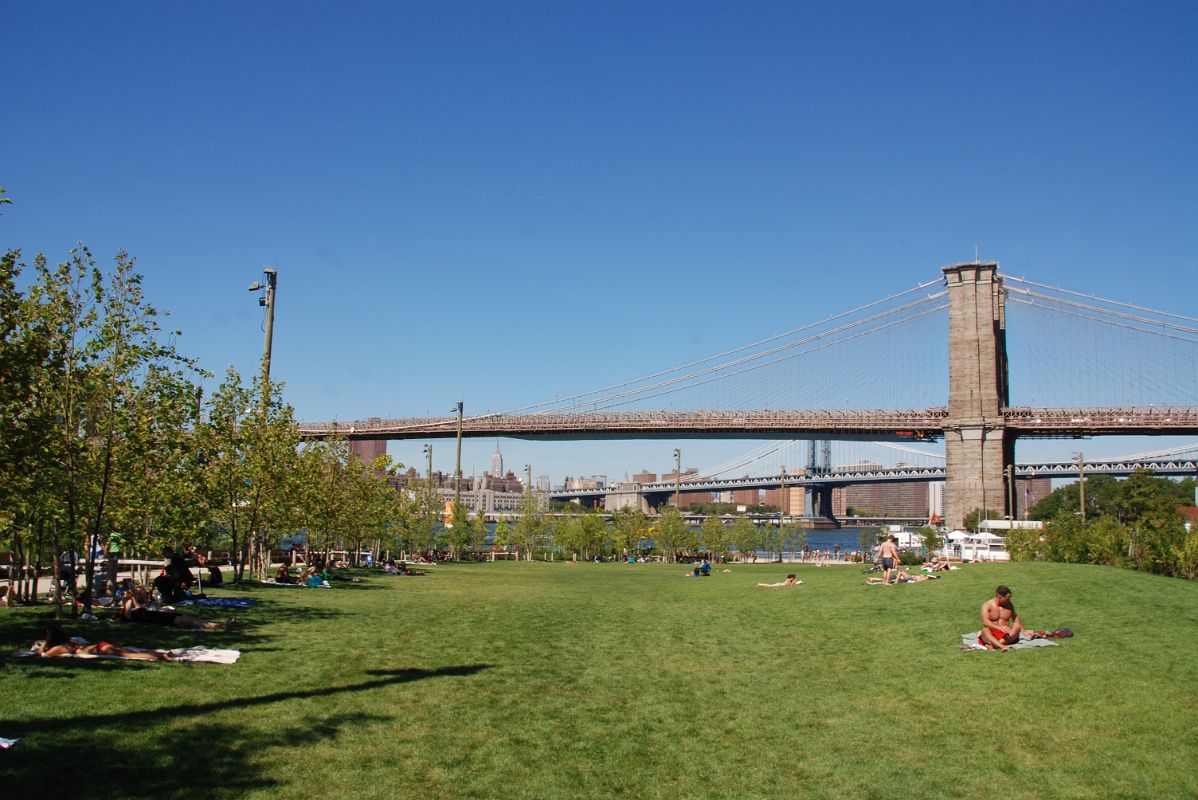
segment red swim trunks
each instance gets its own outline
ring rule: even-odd
[[[1007,632],[1000,629],[988,628],[993,637],[1000,642],[1003,642],[1005,637],[1007,636]],[[978,638],[978,643],[985,646],[989,646],[980,634]]]

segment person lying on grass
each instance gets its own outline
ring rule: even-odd
[[[230,618],[223,623],[205,620],[201,618],[172,611],[158,610],[152,610],[144,607],[134,596],[130,595],[125,600],[122,606],[120,618],[126,621],[139,623],[169,625],[188,628],[203,629],[231,628],[236,622],[235,618]]]
[[[1023,628],[1022,622],[1012,603],[1010,589],[1003,584],[996,587],[995,596],[981,605],[981,615],[982,627],[978,641],[989,649],[997,649],[1004,652],[1009,650],[1009,646],[1019,641]]]
[[[67,637],[64,631],[58,626],[52,626],[47,632],[45,640],[35,644],[35,649],[40,657],[51,657],[77,655],[99,655],[132,660],[163,661],[171,660],[169,653],[127,648],[104,641],[93,644],[77,637]]]
[[[770,583],[759,582],[756,587],[763,588],[789,587],[801,585],[802,581],[796,580],[796,575],[792,573],[787,575],[785,580],[781,582]]]
[[[921,574],[912,574],[903,570],[896,573],[892,576],[891,583],[914,582],[923,582],[939,578],[941,576],[936,576]],[[866,584],[871,585],[880,585],[886,582],[884,578],[880,577],[871,577],[866,579]]]

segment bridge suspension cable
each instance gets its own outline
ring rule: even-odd
[[[1093,294],[1079,292],[1056,286],[1037,282],[1025,278],[1010,276],[1004,274],[1000,276],[1007,287],[1011,283],[1033,286],[1067,295],[1086,298],[1099,303],[1144,312],[1162,317],[1178,319],[1198,323],[1198,318],[1177,313],[1100,297]]]
[[[944,308],[945,303],[921,314],[908,314],[911,310],[944,297],[947,293],[942,290],[903,304],[759,352],[751,351],[796,335],[815,331],[830,324],[902,299],[943,281],[931,281],[805,325],[716,354],[643,376],[560,398],[483,415],[478,418],[521,413],[547,414],[583,410],[597,411],[675,393],[739,375],[819,351],[833,344],[850,341],[860,336],[885,330],[889,325],[880,325],[849,336],[843,334],[888,319],[895,325]],[[796,352],[792,351],[817,342],[823,345]],[[781,353],[789,353],[788,357],[766,360]],[[750,353],[727,361],[722,360],[745,353]]]
[[[1198,406],[1198,318],[1003,275],[1007,303],[1011,406],[1075,407]]]

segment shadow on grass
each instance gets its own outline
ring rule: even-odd
[[[178,717],[189,718],[235,708],[239,709],[276,703],[294,699],[325,697],[337,694],[367,691],[386,686],[442,677],[466,677],[491,668],[491,664],[471,664],[429,670],[417,668],[390,670],[371,670],[364,673],[374,679],[338,686],[301,689],[201,703],[190,703],[121,713],[88,715],[41,720],[0,719],[0,728],[8,738],[45,734],[61,735],[77,729],[101,726],[135,726],[151,718],[160,721]],[[67,660],[60,663],[73,669],[77,664],[94,664],[93,660]],[[135,662],[114,661],[108,662],[126,669],[139,663]],[[28,659],[39,666],[44,660]]]
[[[262,775],[265,760],[280,757],[271,751],[286,748],[289,757],[303,764],[302,747],[336,737],[348,726],[385,721],[390,717],[368,714],[347,714],[319,720],[281,722],[270,731],[210,720],[210,715],[225,710],[268,705],[295,699],[364,691],[431,678],[470,676],[491,667],[486,663],[432,669],[371,670],[364,673],[371,678],[343,686],[314,688],[111,714],[93,714],[45,720],[0,719],[0,729],[5,736],[23,738],[17,748],[0,757],[0,785],[14,797],[39,796],[55,786],[78,798],[156,798],[236,797],[253,790],[269,790],[280,796],[302,796],[303,788]],[[286,721],[286,713],[264,712]],[[127,662],[111,662],[115,667],[130,668]],[[96,662],[83,661],[78,664],[92,669]]]
[[[78,798],[167,798],[236,797],[253,790],[272,790],[279,796],[302,796],[302,788],[264,775],[263,764],[281,748],[299,748],[337,737],[347,727],[387,719],[369,714],[350,714],[309,722],[286,722],[269,731],[201,720],[189,725],[146,726],[147,716],[142,714],[140,726],[81,725],[57,732],[53,737],[36,737],[22,742],[0,762],[0,782],[16,797],[38,796],[59,786],[66,795]]]

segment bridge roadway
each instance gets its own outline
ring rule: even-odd
[[[496,414],[465,417],[462,422],[462,437],[498,437],[547,440],[637,439],[825,439],[891,441],[934,440],[944,437],[948,412],[942,407],[908,410],[811,410],[590,412],[530,414]],[[1003,408],[1003,422],[1009,435],[1019,438],[1062,438],[1104,435],[1198,435],[1198,407],[1148,407],[1062,409],[1013,407]],[[391,440],[453,438],[458,433],[456,416],[402,419],[373,418],[343,423],[331,422],[299,423],[299,433],[303,439],[321,439],[336,436],[354,440]]]
[[[786,475],[785,485],[789,488],[842,485],[877,482],[903,482],[945,480],[945,466],[904,466],[900,467],[840,471],[806,475]],[[1160,476],[1198,477],[1198,459],[1169,459],[1144,461],[1129,460],[1087,462],[1084,469],[1086,475],[1129,475],[1140,469],[1147,469]],[[779,488],[782,483],[780,475],[711,480],[683,481],[677,486],[673,481],[640,484],[640,494],[671,494],[677,489],[682,492],[710,492],[760,488]],[[1079,474],[1078,463],[1070,462],[1045,462],[1016,465],[1016,476],[1026,478],[1044,477],[1057,478],[1077,478]],[[549,496],[554,499],[569,499],[604,496],[613,492],[613,488],[554,491]]]

